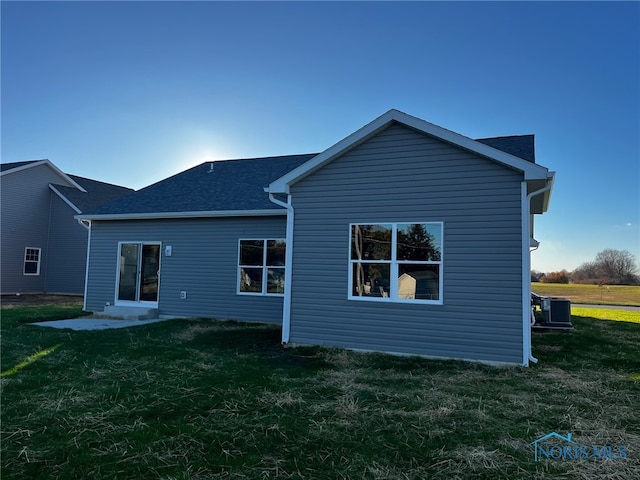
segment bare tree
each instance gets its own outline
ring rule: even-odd
[[[583,283],[600,284],[604,283],[615,284],[627,284],[631,285],[640,284],[640,276],[636,275],[637,269],[635,256],[626,250],[607,249],[598,253],[594,261],[584,263],[571,273],[571,278],[574,283]]]
[[[613,283],[628,283],[634,280],[636,269],[636,260],[634,255],[630,252],[626,250],[605,249],[597,254],[595,260],[600,276],[606,279],[611,279]]]
[[[599,279],[598,265],[594,261],[584,263],[572,272],[572,278],[574,282],[579,283],[598,283]]]

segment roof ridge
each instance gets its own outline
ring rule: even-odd
[[[535,134],[531,133],[529,134],[519,134],[507,135],[503,135],[488,137],[477,138],[474,140],[478,141],[484,140],[499,139],[506,138],[527,137],[535,137]]]
[[[317,155],[319,153],[307,153],[303,154],[277,155],[272,156],[260,157],[252,157],[232,158],[216,160],[210,160],[202,163],[196,166],[212,163],[233,162],[241,161],[262,160],[285,159],[290,159],[298,157],[313,156]]]

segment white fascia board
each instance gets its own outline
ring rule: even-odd
[[[63,172],[51,162],[48,160],[46,160],[46,164],[53,170],[62,177],[74,187],[78,189],[83,193],[87,193],[85,189],[80,185],[69,177],[68,175]]]
[[[12,169],[4,171],[0,173],[2,175],[13,173],[42,165],[47,165],[51,169],[65,181],[71,186],[80,190],[81,192],[86,193],[85,189],[57,167],[48,159],[42,159],[44,160],[35,161],[31,163]]]
[[[391,114],[395,110],[391,110],[322,152],[290,172],[271,183],[268,188],[269,193],[289,193],[289,186],[304,178],[317,170],[344,152],[356,146],[383,129],[392,121]]]
[[[409,126],[467,150],[495,161],[513,169],[523,172],[525,180],[538,179],[546,179],[548,175],[548,169],[542,166],[489,146],[472,139],[417,118],[398,112],[404,118],[396,120]]]
[[[79,215],[82,211],[78,208],[57,189],[54,185],[50,184],[49,183],[49,188],[56,194],[71,208]]]
[[[272,209],[268,210],[240,210],[218,211],[203,211],[181,212],[134,213],[128,214],[117,214],[75,215],[74,218],[81,220],[134,220],[157,219],[197,218],[234,217],[269,216],[285,216],[288,212],[284,209],[281,210]]]
[[[522,159],[426,121],[397,110],[392,109],[292,171],[271,183],[268,190],[272,193],[289,193],[289,186],[306,177],[348,150],[353,148],[385,128],[392,122],[398,122],[414,129],[498,162],[516,170],[523,172],[525,180],[547,178],[548,169],[532,162]]]

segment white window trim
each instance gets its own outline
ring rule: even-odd
[[[443,295],[444,245],[444,222],[440,221],[404,221],[398,222],[376,221],[370,222],[355,222],[349,224],[348,241],[348,300],[354,300],[368,302],[395,303],[429,305],[444,305]],[[391,260],[367,260],[367,263],[377,263],[390,265],[390,297],[374,297],[353,295],[353,264],[358,261],[351,259],[352,239],[352,231],[354,225],[391,225],[392,229],[392,256]],[[401,225],[410,224],[431,224],[440,226],[441,236],[441,257],[440,261],[424,261],[420,262],[403,260],[399,262],[396,258],[397,252],[397,225]],[[399,298],[397,295],[398,289],[398,266],[402,264],[417,264],[426,264],[439,265],[439,277],[438,300],[414,299]]]
[[[259,296],[280,297],[284,297],[286,293],[275,293],[267,292],[268,276],[268,269],[279,268],[284,269],[286,279],[286,274],[288,267],[285,262],[285,266],[266,265],[267,255],[267,241],[282,241],[287,249],[286,239],[282,238],[239,238],[238,243],[237,271],[236,284],[236,294],[244,296]],[[261,266],[249,265],[243,265],[240,263],[241,247],[241,241],[263,241],[263,257]],[[241,276],[241,272],[242,268],[262,268],[262,292],[245,292],[240,290]],[[286,291],[289,287],[285,280],[284,290]]]
[[[42,249],[39,247],[25,247],[24,255],[23,260],[23,276],[39,276],[40,274],[42,255]],[[37,271],[34,273],[28,273],[25,271],[27,262],[32,263],[37,263]],[[28,250],[37,250],[38,254],[38,260],[36,261],[27,259],[27,254]]]

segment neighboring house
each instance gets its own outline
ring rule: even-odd
[[[90,251],[85,308],[96,311],[107,305],[154,307],[161,314],[282,323],[282,341],[286,344],[310,344],[496,363],[529,365],[530,359],[530,246],[538,244],[532,237],[533,215],[546,211],[555,174],[534,162],[533,135],[473,140],[393,109],[320,154],[205,163],[77,217],[90,222]]]
[[[49,159],[0,164],[1,210],[1,270],[0,289],[2,293],[42,293],[83,294],[86,266],[88,227],[80,223],[73,216],[130,193],[134,190],[63,173]]]

